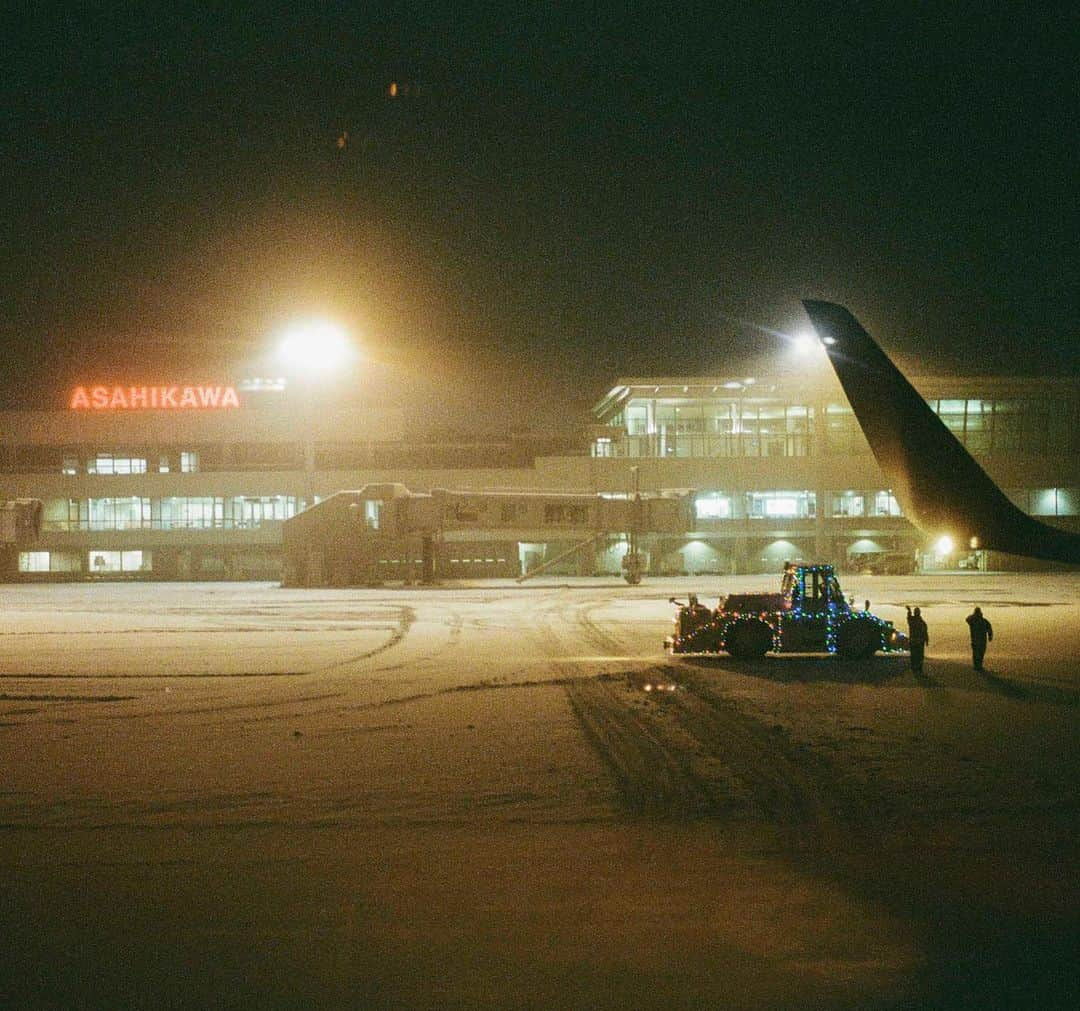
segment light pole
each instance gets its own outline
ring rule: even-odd
[[[622,561],[624,577],[629,585],[636,585],[641,582],[642,572],[642,562],[638,547],[641,524],[641,514],[642,502],[640,492],[640,467],[635,465],[630,468],[633,476],[633,496],[631,504],[629,529],[628,534],[628,550]]]
[[[344,328],[339,324],[324,318],[309,318],[294,321],[282,332],[278,349],[278,357],[291,374],[301,378],[303,402],[301,406],[304,485],[304,497],[307,508],[314,504],[314,471],[316,465],[312,416],[312,398],[317,379],[329,376],[343,367],[353,358],[355,353]]]

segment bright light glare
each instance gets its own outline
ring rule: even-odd
[[[794,336],[792,342],[794,351],[801,356],[805,356],[812,352],[818,343],[815,337],[808,333],[803,332]]]
[[[315,319],[299,321],[288,327],[283,334],[279,348],[279,355],[283,362],[294,370],[310,373],[328,372],[345,364],[353,352],[344,329],[332,321]]]
[[[935,542],[935,550],[938,555],[943,556],[951,554],[954,548],[954,543],[951,537],[947,535],[943,535]]]

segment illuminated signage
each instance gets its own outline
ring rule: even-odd
[[[70,409],[99,411],[112,410],[195,410],[229,408],[237,408],[241,406],[236,390],[233,386],[207,385],[171,385],[167,386],[112,386],[77,387],[72,392],[69,405]]]

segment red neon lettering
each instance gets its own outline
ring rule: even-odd
[[[87,410],[195,409],[236,408],[241,406],[236,389],[231,386],[209,386],[147,386],[113,387],[97,386],[89,388],[80,386],[73,389],[69,402],[69,408],[73,410]]]

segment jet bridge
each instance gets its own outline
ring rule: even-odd
[[[642,568],[635,551],[638,533],[682,533],[691,528],[691,494],[685,491],[616,497],[593,493],[562,493],[519,491],[477,491],[438,489],[418,494],[399,484],[376,484],[354,491],[340,491],[283,524],[284,585],[318,586],[375,584],[394,577],[429,582],[453,573],[444,572],[455,545],[516,544],[554,540],[584,551],[601,542],[625,535],[630,547],[623,566],[629,582],[637,582]],[[506,561],[505,575],[518,575],[517,557]]]

